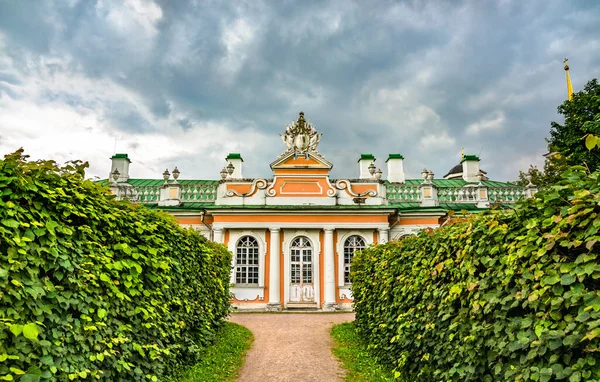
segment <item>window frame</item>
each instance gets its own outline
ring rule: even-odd
[[[356,252],[366,249],[368,247],[367,240],[363,236],[358,234],[353,233],[344,238],[342,245],[342,249],[341,253],[342,259],[342,270],[341,277],[343,277],[343,285],[351,285],[351,280],[350,282],[349,277],[351,270],[351,262]],[[353,246],[347,245],[350,240],[356,238],[362,242],[362,246]],[[349,255],[349,262],[346,261],[347,249],[352,249],[352,251]]]
[[[260,265],[261,248],[259,240],[254,236],[245,234],[241,236],[237,241],[235,247],[235,258],[233,276],[234,285],[237,287],[247,287],[245,286],[256,287],[260,285]],[[245,240],[253,240],[252,246],[240,245]],[[245,262],[240,264],[239,260],[240,254]],[[238,282],[238,275],[241,275],[242,279],[241,280],[246,282]],[[243,268],[245,271],[242,275],[238,270]],[[256,280],[256,282],[247,282]],[[250,263],[251,260],[255,262]],[[251,255],[254,258],[250,258]]]

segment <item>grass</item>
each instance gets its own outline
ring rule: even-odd
[[[331,332],[335,345],[331,352],[342,362],[342,367],[347,371],[345,380],[349,382],[370,381],[368,382],[387,381],[394,381],[393,373],[384,366],[378,363],[375,357],[367,350],[367,346],[359,336],[352,321],[333,326]]]
[[[202,361],[186,370],[175,381],[180,382],[235,381],[243,365],[245,356],[253,341],[253,335],[248,329],[240,325],[230,322],[226,322],[223,328],[221,328],[218,334],[214,345],[206,349],[205,353],[202,357]]]

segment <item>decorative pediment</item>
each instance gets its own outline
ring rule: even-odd
[[[332,164],[320,156],[312,153],[306,153],[302,156],[298,156],[295,152],[288,152],[288,153],[280,157],[269,166],[274,170],[279,169],[321,169],[330,170],[333,166]]]

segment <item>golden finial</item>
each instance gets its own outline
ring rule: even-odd
[[[465,156],[464,151],[464,147],[461,147],[461,158],[464,158]]]
[[[566,73],[567,86],[568,94],[568,99],[571,100],[572,100],[573,96],[573,90],[571,81],[569,73],[569,69],[568,60],[566,57],[563,61],[564,65],[565,63],[564,69]]]

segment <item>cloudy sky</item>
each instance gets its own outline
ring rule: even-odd
[[[531,164],[542,164],[551,120],[561,120],[555,109],[567,96],[562,59],[568,56],[575,91],[581,89],[590,78],[600,77],[600,2],[596,1],[355,1],[218,1],[98,0],[28,1],[0,0],[0,155],[23,147],[30,156],[65,161],[78,158],[90,162],[89,176],[107,177],[113,152],[127,152],[132,160],[131,176],[160,178],[162,171],[178,166],[184,178],[217,179],[228,152],[240,152],[244,159],[244,176],[269,177],[269,164],[285,149],[278,134],[302,111],[323,136],[319,151],[334,164],[334,177],[357,178],[360,153],[373,153],[384,171],[388,153],[403,153],[408,176],[417,177],[425,165],[440,177],[459,161],[461,146],[469,154],[480,154],[483,167],[494,180],[510,180]]]

